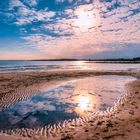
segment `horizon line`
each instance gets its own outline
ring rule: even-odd
[[[132,58],[105,58],[99,59],[95,58],[95,59],[88,58],[82,59],[84,58],[65,58],[51,59],[0,59],[0,61],[73,61],[71,60],[76,61],[106,61],[121,60],[127,60],[125,61],[130,60],[134,60],[132,61],[136,60],[140,60],[140,57],[134,57]]]

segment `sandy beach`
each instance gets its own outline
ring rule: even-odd
[[[0,140],[140,140],[140,0],[49,0],[0,0]]]
[[[38,139],[41,140],[48,139],[53,140],[58,139],[65,140],[70,139],[79,140],[77,139],[84,140],[125,140],[123,139],[130,140],[139,140],[140,136],[140,101],[139,103],[140,97],[140,72],[106,72],[98,71],[100,72],[94,71],[52,71],[48,72],[28,72],[6,73],[0,73],[0,110],[4,109],[16,102],[19,101],[25,100],[34,94],[43,83],[47,83],[48,89],[53,86],[64,81],[84,77],[104,75],[120,75],[133,76],[138,79],[132,82],[127,85],[127,93],[121,98],[117,102],[113,107],[107,109],[107,111],[97,112],[81,118],[73,120],[69,120],[57,125],[51,126],[46,126],[42,128],[34,129],[29,129],[25,128],[21,129],[2,131],[0,134],[0,140],[5,140],[9,139],[14,140]]]

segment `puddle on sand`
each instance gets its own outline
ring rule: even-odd
[[[114,102],[116,102],[118,98],[124,94],[125,92],[125,84],[133,80],[135,80],[135,78],[128,76],[115,76],[112,75],[108,76],[97,76],[69,81],[56,86],[55,87],[48,90],[45,85],[40,89],[38,94],[25,101],[18,102],[3,111],[0,112],[0,130],[4,129],[23,128],[31,128],[42,127],[46,125],[51,124],[57,123],[68,119],[72,119],[81,116],[85,115],[88,113],[95,112],[99,110],[105,110],[109,107],[113,106]]]

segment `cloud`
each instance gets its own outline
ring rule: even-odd
[[[140,43],[140,15],[139,0],[129,1],[123,1],[119,0],[115,1],[107,0],[94,1],[90,0],[80,0],[76,1],[72,0],[59,0],[45,1],[37,0],[31,1],[23,0],[9,0],[9,6],[2,6],[5,8],[0,8],[0,16],[6,17],[1,19],[6,23],[17,26],[21,35],[20,38],[25,41],[26,41],[29,46],[36,48],[40,51],[45,52],[47,57],[81,57],[94,55],[94,54],[103,52],[111,52],[115,50],[117,51],[123,46],[127,51],[127,46],[122,44],[131,44]]]
[[[76,38],[72,38],[72,39],[68,37],[67,38],[63,36],[56,39],[55,37],[51,37],[46,35],[36,34],[37,35],[32,35],[29,37],[24,38],[28,43],[29,41],[31,46],[32,45],[39,49],[41,51],[46,53],[48,58],[66,58],[64,57],[70,58],[74,57],[77,58],[81,58],[85,56],[95,55],[96,53],[105,52],[103,53],[110,51],[119,50],[123,45],[124,44],[117,45],[119,44],[111,44],[105,43],[107,44],[97,42],[93,42],[88,39],[90,38],[83,38],[83,42],[81,38],[80,39]],[[56,45],[59,44],[59,46]],[[92,39],[91,37],[90,39]]]
[[[16,7],[24,7],[25,6],[20,0],[16,0],[12,1],[14,0],[9,0],[9,10],[11,10],[15,8]]]
[[[20,26],[29,24],[33,24],[35,22],[46,21],[44,22],[51,20],[49,19],[55,16],[55,12],[53,11],[47,11],[47,8],[43,10],[39,10],[39,11],[31,6],[34,5],[34,7],[37,3],[37,1],[32,2],[28,1],[28,2],[25,0],[23,2],[19,0],[9,0],[9,6],[5,8],[6,12],[5,13],[1,12],[1,14],[6,16],[6,18],[1,20],[5,20],[5,23],[7,19],[11,20],[12,25],[13,23]],[[31,7],[27,6],[30,4]]]
[[[32,7],[36,6],[38,3],[37,1],[39,0],[23,0],[23,4],[24,3],[29,6]]]
[[[21,8],[23,9],[20,9],[18,13],[20,16],[21,17],[17,19],[15,23],[16,25],[20,25],[20,26],[28,24],[33,24],[33,22],[35,22],[46,21],[44,22],[51,20],[49,19],[55,16],[55,12],[47,11],[49,12],[45,11],[40,11],[30,10],[26,8]]]

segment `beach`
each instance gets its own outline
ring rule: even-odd
[[[139,81],[140,73],[138,72],[117,72],[83,71],[52,71],[50,72],[28,72],[4,73],[0,75],[0,89],[1,109],[6,108],[15,102],[25,100],[34,94],[35,92],[42,83],[47,83],[48,88],[64,81],[71,79],[75,79],[83,77],[97,76],[102,75],[128,75],[133,76],[137,78],[137,80],[130,82],[127,86],[127,94],[118,101],[115,106],[111,108],[106,111],[98,112],[85,116],[87,117],[78,118],[74,120],[68,120],[61,124],[52,126],[35,129],[21,129],[13,131],[8,130],[0,133],[0,139],[9,139],[9,138],[14,140],[19,139],[49,139],[80,139],[107,139],[118,140],[122,139],[134,140],[138,140],[140,135],[140,101],[139,103],[140,97],[140,79]],[[6,97],[7,95],[12,97],[8,98]],[[20,91],[21,92],[15,92]]]
[[[140,96],[140,72],[130,72],[126,71],[120,72],[112,72],[108,71],[104,72],[103,71],[81,70],[74,70],[64,71],[59,71],[35,72],[18,72],[0,73],[0,110],[4,109],[8,107],[16,102],[28,99],[35,94],[39,87],[44,83],[46,83],[48,89],[57,84],[68,80],[77,79],[82,77],[86,77],[106,75],[131,76],[132,76],[138,79],[134,81],[127,84],[127,93],[123,97],[119,99],[113,107],[109,108],[105,111],[93,113],[84,117],[78,118],[73,120],[73,119],[66,121],[57,125],[50,126],[46,126],[41,128],[31,129],[25,128],[13,130],[8,130],[0,133],[0,139],[3,140],[9,139],[13,140],[22,139],[20,140],[37,139],[41,140],[48,139],[52,140],[59,139],[65,140],[69,139],[73,139],[77,140],[79,139],[98,140],[119,140],[123,139],[132,140],[139,140],[140,134],[140,102],[139,104]]]
[[[140,140],[140,0],[55,0],[0,0],[0,140]]]

